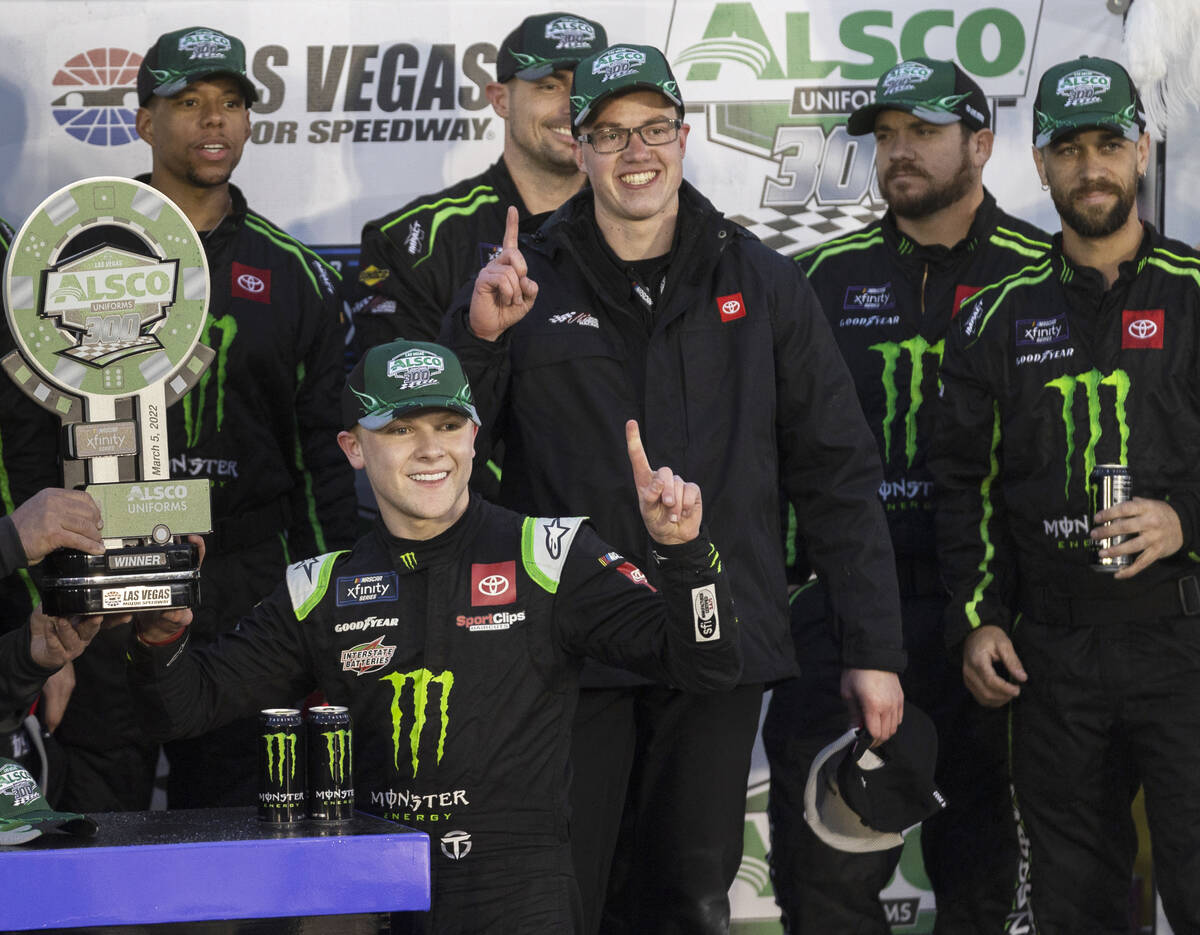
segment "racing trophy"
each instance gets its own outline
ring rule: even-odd
[[[199,554],[184,536],[212,531],[208,479],[171,479],[165,411],[196,383],[213,358],[212,350],[198,342],[208,311],[209,270],[200,239],[181,209],[153,188],[127,178],[97,177],[73,183],[52,194],[29,216],[11,245],[3,275],[6,316],[16,347],[0,364],[27,395],[62,421],[62,486],[87,490],[101,506],[105,554],[97,556],[62,548],[44,559],[43,606],[47,613],[60,616],[191,606],[199,601]]]

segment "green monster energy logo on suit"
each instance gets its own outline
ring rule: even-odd
[[[1119,448],[1115,461],[1128,465],[1129,428],[1126,413],[1126,403],[1131,387],[1130,378],[1125,371],[1118,369],[1107,375],[1093,369],[1076,375],[1064,375],[1047,382],[1045,386],[1058,392],[1062,398],[1062,416],[1065,429],[1066,455],[1064,495],[1069,499],[1072,476],[1072,464],[1077,446],[1074,409],[1076,388],[1083,387],[1086,399],[1088,435],[1084,450],[1083,480],[1086,486],[1096,465],[1096,448],[1103,435],[1102,419],[1104,408],[1104,399],[1111,396],[1118,437]],[[1111,388],[1111,392],[1102,392],[1102,388]]]
[[[906,466],[911,468],[917,451],[917,417],[924,400],[925,358],[929,356],[934,373],[940,365],[944,346],[942,339],[931,345],[920,335],[901,342],[886,342],[870,345],[870,349],[878,352],[882,355],[884,363],[882,378],[886,409],[882,428],[884,440],[884,463],[891,462],[893,427],[896,420],[899,394],[896,376],[897,365],[902,355],[907,355],[910,361],[909,404],[905,417],[904,432],[905,443],[904,448]]]
[[[352,818],[354,807],[353,760],[351,717],[347,707],[334,705],[311,706],[308,713],[308,758],[309,817],[317,820],[340,821]]]
[[[391,709],[393,729],[394,763],[399,773],[401,758],[401,736],[409,720],[407,749],[411,757],[412,777],[416,778],[420,765],[421,738],[430,719],[430,685],[437,685],[437,706],[433,712],[433,719],[438,726],[436,760],[439,764],[443,757],[449,722],[449,700],[454,681],[453,673],[447,670],[436,675],[428,669],[423,668],[405,673],[393,673],[382,677],[383,681],[392,682],[394,693]],[[411,684],[411,692],[404,689]]]
[[[303,743],[300,732],[302,723],[299,710],[292,708],[272,708],[263,710],[260,714],[259,778],[258,813],[260,819],[277,824],[302,820],[305,816],[305,777],[303,768],[297,768],[302,763]]]

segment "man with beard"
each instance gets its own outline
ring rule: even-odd
[[[208,539],[213,558],[202,567],[201,605],[194,610],[193,639],[212,641],[259,601],[291,560],[351,544],[356,525],[352,471],[334,441],[340,422],[337,399],[343,376],[344,332],[334,270],[313,252],[248,207],[242,192],[229,181],[251,132],[249,109],[258,93],[246,75],[244,43],[214,28],[188,27],[159,36],[138,70],[137,131],[152,153],[151,173],[141,178],[175,202],[200,234],[210,270],[210,305],[201,341],[217,352],[213,364],[187,396],[167,412],[173,476],[198,476],[210,479],[214,531]],[[147,808],[159,748],[138,728],[124,679],[125,634],[116,629],[103,632],[75,665],[76,684],[57,735],[71,755],[64,806],[89,811]],[[254,796],[256,718],[246,718],[208,736],[168,745],[170,807],[245,805]]]
[[[1010,708],[1012,781],[1031,850],[1029,879],[1036,927],[1043,935],[1128,933],[1127,896],[1137,842],[1129,807],[1139,785],[1144,789],[1157,885],[1174,932],[1200,932],[1200,630],[1200,584],[1194,558],[1200,547],[1200,404],[1194,382],[1200,363],[1200,255],[1139,220],[1134,196],[1150,155],[1141,101],[1126,71],[1114,61],[1085,57],[1053,66],[1042,76],[1035,102],[1034,161],[1060,215],[1062,229],[1045,259],[981,291],[960,313],[947,338],[931,464],[938,487],[937,525],[940,566],[951,593],[946,619],[947,641],[962,650],[965,685],[985,705]],[[1134,496],[1105,510],[1095,466],[1127,466]]]
[[[517,206],[523,228],[531,230],[582,187],[584,179],[573,157],[568,95],[575,63],[608,45],[604,26],[580,16],[559,12],[529,16],[505,38],[499,49],[496,64],[497,80],[485,87],[491,105],[504,124],[503,155],[482,174],[463,180],[435,194],[423,195],[393,213],[367,223],[363,228],[357,298],[352,304],[356,357],[375,345],[403,337],[416,340],[435,340],[454,294],[499,252],[508,205]]]
[[[942,740],[936,781],[947,796],[948,808],[922,825],[921,845],[937,902],[937,932],[1001,932],[1014,894],[1018,857],[1005,773],[1004,719],[971,700],[942,644],[941,617],[945,601],[934,556],[932,483],[926,461],[944,336],[964,296],[1020,268],[1049,249],[1047,234],[1002,212],[982,183],[982,171],[992,152],[989,103],[978,85],[954,63],[923,58],[902,62],[879,78],[874,102],[851,114],[846,126],[853,136],[874,135],[879,186],[890,208],[882,219],[799,255],[855,381],[858,396],[879,448],[885,475],[881,492],[896,560],[909,665],[901,679],[906,699],[932,715]],[[815,835],[804,820],[804,785],[814,756],[847,729],[848,715],[839,694],[840,654],[829,630],[827,588],[820,576],[809,581],[803,541],[797,541],[798,588],[791,603],[792,631],[803,674],[774,688],[763,732],[772,778],[768,808],[772,832],[771,863],[776,896],[788,932],[888,933],[891,927],[878,898],[899,863],[900,850],[852,855],[832,848]]]

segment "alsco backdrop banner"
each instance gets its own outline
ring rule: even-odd
[[[883,210],[873,170],[874,141],[846,134],[846,115],[871,99],[875,80],[892,65],[917,54],[953,59],[976,78],[990,99],[997,140],[984,180],[1006,210],[1057,230],[1050,199],[1040,190],[1029,152],[1036,78],[1051,64],[1085,53],[1121,59],[1123,0],[1005,0],[1004,4],[962,0],[655,0],[538,4],[485,0],[311,2],[307,0],[176,0],[170,4],[121,0],[8,0],[0,4],[4,24],[0,76],[0,214],[17,227],[47,194],[82,177],[131,176],[150,169],[150,153],[135,131],[137,65],[158,34],[192,25],[211,25],[241,37],[260,100],[253,111],[253,135],[234,177],[255,209],[339,262],[353,265],[362,223],[488,166],[502,150],[503,125],[488,105],[484,87],[494,78],[497,45],[522,17],[551,9],[567,9],[604,22],[611,41],[658,45],[667,52],[687,103],[691,132],[685,166],[688,176],[717,206],[787,255],[865,223]],[[737,933],[780,932],[767,869],[766,766],[759,750],[748,792],[745,858],[732,892]],[[897,932],[929,932],[934,907],[913,841],[884,900]],[[1168,233],[1196,241],[1196,184],[1172,194],[1172,152],[1187,179],[1186,144],[1168,148]]]

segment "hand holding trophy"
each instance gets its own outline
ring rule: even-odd
[[[45,557],[45,612],[58,616],[191,606],[199,601],[199,555],[185,535],[211,532],[208,480],[170,478],[166,410],[200,380],[214,353],[199,341],[208,308],[209,271],[200,239],[182,211],[155,189],[130,179],[99,177],[74,183],[49,196],[29,217],[12,243],[3,277],[6,314],[17,349],[0,362],[25,393],[63,422],[63,487],[85,489],[100,504],[106,553],[95,556],[76,550],[59,550]]]

